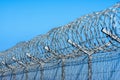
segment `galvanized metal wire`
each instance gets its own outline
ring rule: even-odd
[[[70,23],[64,26],[59,27],[51,30],[47,33],[43,35],[36,36],[36,37],[28,41],[18,43],[13,47],[7,50],[0,53],[0,76],[1,80],[7,79],[8,80],[34,80],[49,80],[47,79],[54,80],[81,80],[79,79],[85,80],[94,80],[94,76],[93,75],[94,71],[94,67],[92,66],[96,66],[93,63],[99,62],[103,60],[104,61],[112,59],[117,56],[119,55],[120,48],[120,44],[118,40],[111,38],[111,35],[104,34],[106,33],[101,30],[105,29],[110,32],[112,33],[110,34],[116,35],[119,39],[120,35],[120,3],[118,3],[113,6],[109,8],[99,12],[95,12],[87,15],[85,15]],[[83,67],[88,68],[82,73],[82,64],[86,66]],[[73,77],[72,74],[76,73],[76,77]],[[81,73],[75,70],[79,71],[79,70],[80,67]],[[68,71],[73,68],[73,71]],[[84,78],[79,76],[85,76],[85,78],[83,79]],[[76,70],[75,69],[74,67],[78,68]],[[79,67],[77,67],[78,64]],[[101,79],[96,79],[99,80]]]

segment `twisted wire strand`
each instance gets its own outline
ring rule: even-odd
[[[47,33],[43,35],[36,36],[36,37],[30,40],[25,42],[21,42],[17,44],[13,47],[7,50],[0,53],[0,62],[4,61],[6,65],[2,65],[4,64],[0,63],[0,71],[8,72],[8,73],[5,74],[11,74],[8,71],[11,69],[5,66],[7,65],[11,65],[13,69],[15,69],[17,75],[17,71],[19,72],[23,70],[26,67],[21,65],[22,63],[30,67],[32,65],[38,65],[38,63],[37,62],[33,62],[27,55],[26,57],[26,53],[28,53],[35,58],[36,61],[40,61],[42,66],[44,65],[44,67],[52,66],[52,67],[56,65],[64,58],[64,59],[75,58],[79,56],[83,56],[84,54],[84,52],[69,43],[68,40],[70,40],[79,45],[85,50],[96,53],[100,53],[111,52],[117,50],[119,50],[120,46],[119,42],[118,42],[102,32],[101,30],[104,28],[105,28],[113,34],[118,36],[119,38],[120,36],[120,3],[118,3],[113,6],[105,10],[99,12],[95,12],[91,14],[85,15],[78,19],[64,26],[59,27],[51,30]],[[16,62],[11,58],[15,57],[17,60]],[[110,45],[108,46],[105,44],[109,43]],[[20,61],[21,63],[21,64],[17,62]],[[45,47],[48,49],[47,51],[45,48]],[[19,69],[21,70],[16,70]]]

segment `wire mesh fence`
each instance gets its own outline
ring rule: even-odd
[[[120,3],[118,3],[113,6],[109,8],[99,12],[95,12],[84,16],[64,26],[59,27],[53,29],[44,35],[40,35],[30,40],[25,42],[21,42],[17,44],[13,47],[7,50],[0,53],[0,79],[3,80],[119,80],[120,68],[120,15]]]

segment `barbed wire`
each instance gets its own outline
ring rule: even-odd
[[[96,12],[83,16],[80,18],[64,26],[59,27],[51,30],[47,33],[43,35],[40,35],[28,41],[18,43],[13,47],[7,50],[0,53],[0,72],[2,73],[1,76],[9,75],[10,74],[27,73],[27,72],[36,70],[36,69],[40,64],[41,76],[41,80],[43,80],[43,70],[56,67],[56,66],[60,65],[62,68],[62,73],[61,75],[63,80],[65,79],[65,75],[64,66],[66,64],[68,64],[72,62],[66,59],[75,59],[76,61],[76,58],[81,56],[81,59],[78,59],[78,61],[83,61],[84,58],[86,54],[90,55],[90,56],[97,53],[101,53],[104,55],[98,55],[100,56],[93,57],[93,60],[104,57],[106,57],[106,53],[105,55],[102,53],[112,52],[120,49],[119,36],[120,38],[120,3],[118,3],[113,6],[109,8],[99,12]],[[109,56],[111,55],[115,55],[113,54],[109,54]],[[92,64],[88,65],[91,66],[91,65]]]

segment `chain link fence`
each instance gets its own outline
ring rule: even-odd
[[[25,42],[21,42],[17,44],[13,47],[5,51],[1,52],[0,53],[0,79],[3,80],[119,80],[120,70],[120,3],[118,3],[113,6],[109,8],[99,12],[95,12],[87,15],[85,15],[78,19],[64,26],[59,27],[53,29],[47,33],[43,35],[36,36],[36,37],[30,40]]]

